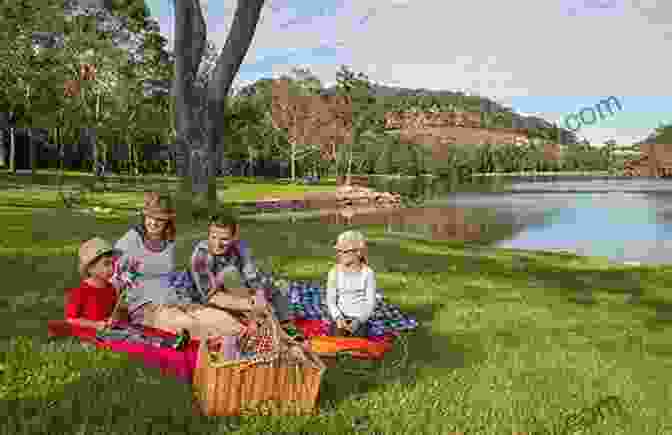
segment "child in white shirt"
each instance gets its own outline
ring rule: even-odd
[[[355,231],[346,231],[339,236],[335,247],[337,251],[336,264],[329,272],[327,287],[327,305],[329,313],[334,323],[334,335],[348,335],[364,337],[368,335],[366,324],[374,310],[376,302],[376,286],[375,273],[368,265],[366,250],[366,241],[362,233]]]

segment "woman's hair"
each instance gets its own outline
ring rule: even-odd
[[[162,237],[165,240],[172,242],[174,242],[176,237],[176,226],[174,220],[167,220],[164,229]],[[146,225],[146,220],[147,216],[144,214],[141,215],[142,219],[141,226],[143,231],[142,235],[144,239],[147,232]]]
[[[164,238],[169,241],[174,242],[176,237],[176,228],[175,221],[171,220],[166,223],[166,227],[164,229]]]

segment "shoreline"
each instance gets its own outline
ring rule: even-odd
[[[471,174],[471,177],[494,177],[501,176],[499,177],[514,176],[550,176],[557,175],[555,176],[566,175],[593,176],[611,176],[629,178],[636,178],[620,174],[616,174],[605,171],[592,171],[588,172],[584,171],[560,171],[556,172],[550,171],[545,171],[543,172],[531,172],[491,173],[477,173]]]

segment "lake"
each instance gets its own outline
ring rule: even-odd
[[[538,176],[534,177],[487,177],[466,185],[451,183],[440,179],[407,181],[399,180],[373,181],[376,188],[398,191],[414,197],[422,206],[415,209],[391,210],[352,209],[345,213],[329,213],[319,218],[326,223],[347,226],[385,225],[386,232],[391,235],[423,237],[438,240],[468,240],[504,248],[567,251],[581,255],[606,257],[612,262],[636,262],[648,264],[672,264],[672,181],[657,179],[632,179],[620,177]]]

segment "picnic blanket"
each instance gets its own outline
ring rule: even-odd
[[[290,316],[294,321],[301,320],[316,320],[324,322],[319,327],[323,333],[316,334],[314,329],[317,324],[312,324],[311,328],[303,334],[307,336],[320,335],[327,335],[328,327],[331,322],[326,304],[326,288],[319,283],[306,281],[290,281],[288,285],[288,292]],[[397,336],[402,332],[413,330],[418,326],[416,319],[402,312],[399,306],[387,302],[380,292],[377,292],[377,300],[373,314],[367,322],[368,332],[368,338],[380,342],[384,337]]]
[[[311,339],[311,345],[323,353],[333,353],[346,350],[351,352],[353,357],[360,359],[381,359],[386,351],[391,350],[394,340],[400,333],[417,328],[417,320],[403,313],[398,306],[388,303],[379,293],[377,303],[372,316],[367,323],[369,335],[365,338],[354,338],[328,337],[331,324],[326,306],[326,288],[317,282],[299,281],[288,281],[280,291],[285,291],[289,298],[290,317],[306,338]],[[196,365],[199,341],[194,339],[182,350],[175,350],[171,346],[177,336],[166,331],[148,327],[131,325],[127,322],[119,322],[111,333],[100,334],[93,328],[85,328],[71,325],[64,320],[48,321],[49,336],[72,336],[101,348],[128,354],[130,358],[142,361],[148,367],[159,368],[162,374],[174,376],[184,382],[191,383]],[[269,283],[268,287],[278,291],[277,286],[270,284],[278,282],[269,274],[260,271],[264,283]]]
[[[337,337],[329,336],[332,324],[326,304],[326,288],[318,282],[310,281],[289,281],[287,287],[289,302],[290,317],[306,338],[310,340],[311,348],[320,355],[331,356],[341,352],[348,352],[353,358],[378,360],[383,358],[385,354],[393,348],[395,338],[403,332],[417,328],[417,320],[403,313],[399,307],[387,302],[379,291],[377,295],[377,302],[373,314],[367,323],[368,336],[363,338],[351,337]]]
[[[75,327],[63,320],[48,321],[49,336],[71,336],[79,338],[83,342],[92,343],[98,348],[103,348],[128,354],[129,358],[142,361],[149,368],[159,368],[162,374],[172,376],[185,383],[191,383],[196,365],[199,341],[193,340],[182,350],[175,350],[169,345],[176,339],[175,335],[165,331],[148,327],[131,325],[125,322],[119,324],[108,334],[102,334],[94,328]]]

